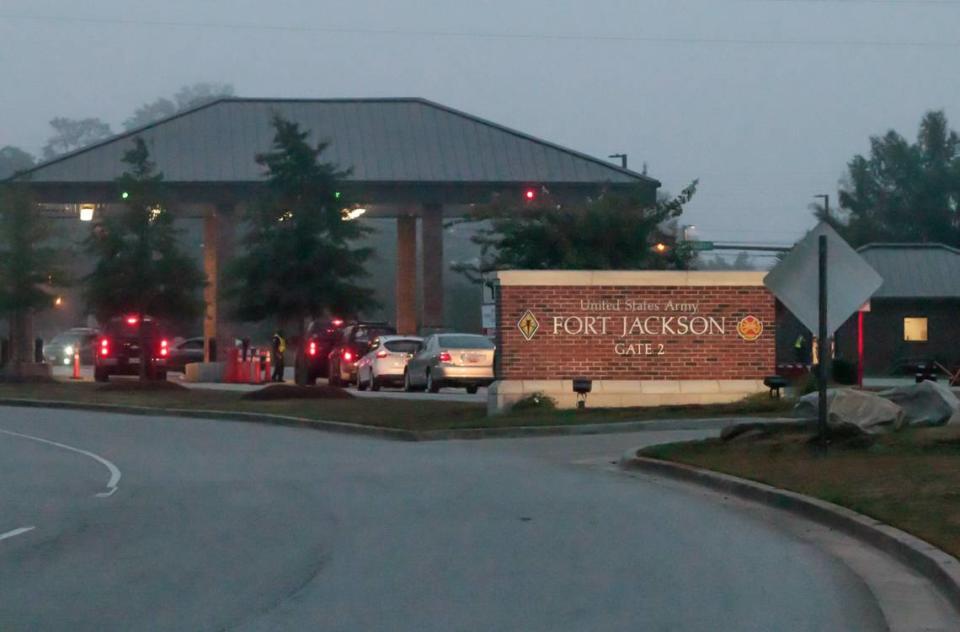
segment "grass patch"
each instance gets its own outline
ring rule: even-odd
[[[762,482],[822,499],[854,510],[911,533],[956,556],[960,556],[960,427],[942,427],[923,429],[910,429],[898,433],[878,436],[872,446],[859,449],[830,447],[825,453],[816,450],[807,444],[808,435],[794,431],[724,443],[717,439],[657,446],[642,450],[643,455],[687,464]]]
[[[485,404],[397,398],[363,398],[349,396],[345,399],[331,397],[320,388],[315,389],[316,398],[293,397],[287,392],[278,400],[267,394],[277,386],[270,386],[254,399],[239,392],[180,388],[156,390],[151,388],[143,389],[133,386],[104,390],[102,385],[84,382],[0,384],[0,398],[34,399],[152,407],[160,409],[190,409],[253,412],[301,417],[308,419],[348,422],[374,426],[423,431],[447,429],[495,428],[628,422],[640,420],[783,415],[789,412],[791,404],[764,395],[729,404],[616,409],[552,410],[548,407],[540,407],[488,417]],[[137,384],[134,380],[115,384]]]

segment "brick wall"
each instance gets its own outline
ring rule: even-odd
[[[583,376],[596,380],[756,380],[775,373],[775,300],[763,286],[560,286],[502,285],[498,297],[498,378],[503,380],[566,379]],[[738,335],[737,324],[748,315],[760,319],[764,328],[759,338],[750,342]],[[522,334],[517,323],[529,309],[540,325],[529,342]],[[686,318],[687,327],[706,334],[682,334],[681,317]],[[624,337],[624,317],[635,332]],[[592,328],[586,328],[586,317],[593,317]],[[650,325],[650,331],[641,331],[644,325]],[[578,331],[583,324],[584,333],[568,333]],[[688,311],[696,304],[696,312]]]

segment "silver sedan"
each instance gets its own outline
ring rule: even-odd
[[[426,338],[422,350],[408,362],[404,376],[404,388],[408,391],[426,390],[435,393],[445,386],[456,386],[465,387],[468,393],[475,394],[480,386],[487,386],[494,381],[494,359],[495,345],[485,336],[469,334],[441,333],[432,335]]]
[[[362,391],[369,387],[373,392],[386,385],[402,385],[404,372],[408,362],[423,346],[423,339],[418,337],[395,335],[384,335],[377,338],[372,342],[368,352],[359,361],[357,367],[356,388]]]

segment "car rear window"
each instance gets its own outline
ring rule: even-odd
[[[361,326],[356,329],[353,338],[354,341],[360,343],[367,343],[378,336],[395,334],[395,332],[392,328],[374,327],[369,327]]]
[[[392,340],[384,343],[385,348],[391,352],[404,353],[416,353],[421,349],[422,345],[419,341],[411,340]]]
[[[477,335],[443,335],[438,337],[438,343],[441,348],[467,349],[494,349],[495,345],[485,337]]]

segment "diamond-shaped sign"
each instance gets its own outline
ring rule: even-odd
[[[827,330],[831,335],[873,295],[883,282],[879,274],[828,224],[821,222],[802,239],[764,278],[764,285],[815,335],[819,327],[819,237],[824,234],[827,238]]]
[[[517,326],[521,333],[528,342],[532,339],[539,327],[539,322],[530,310],[528,310],[521,316]]]

